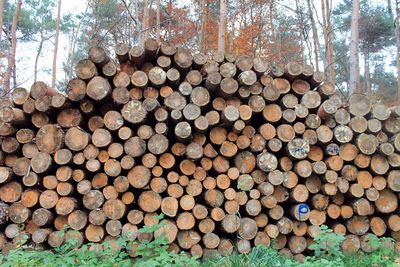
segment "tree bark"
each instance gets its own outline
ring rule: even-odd
[[[311,5],[310,0],[307,0],[308,9],[309,17],[311,23],[313,38],[314,54],[315,66],[314,66],[317,72],[319,71],[319,50],[318,52],[319,46],[320,48],[318,34],[315,21],[314,18],[314,16]]]
[[[208,15],[208,5],[207,0],[202,0],[202,6],[201,25],[199,42],[199,51],[201,54],[204,50],[204,42],[206,35],[206,23]]]
[[[44,39],[42,31],[40,34],[41,37],[39,45],[35,59],[34,72],[34,82],[38,81],[37,80],[38,66],[38,61],[42,50]]]
[[[0,0],[0,25],[3,25],[3,14],[4,4],[4,0]],[[0,30],[0,45],[2,42],[2,30]]]
[[[57,14],[56,25],[55,40],[53,57],[52,74],[52,80],[51,87],[54,88],[55,88],[56,79],[57,69],[57,60],[58,46],[59,38],[61,14],[61,0],[58,0],[58,5]]]
[[[80,31],[80,29],[83,19],[81,19],[76,27],[76,29],[74,29],[74,33],[72,38],[70,48],[68,54],[67,64],[68,68],[67,75],[68,80],[71,80],[74,68],[73,64],[73,60],[75,52],[75,47],[78,39],[78,35]],[[88,9],[88,5],[86,5],[86,10],[85,8],[84,17],[86,14]]]
[[[392,7],[391,0],[387,0],[387,12],[390,18],[393,19],[393,12]],[[396,2],[397,4],[397,1]]]
[[[142,44],[142,35],[141,31],[142,27],[142,23],[140,22],[139,15],[139,3],[138,5],[139,0],[135,0],[135,19],[137,23],[136,24],[136,29],[135,27],[136,35],[136,45],[138,45]]]
[[[296,9],[297,26],[300,33],[300,50],[301,60],[305,62],[306,62],[304,43],[308,42],[307,41],[304,35],[304,33],[303,28],[304,30],[303,21],[304,21],[303,16],[303,12],[300,11],[301,8],[298,0],[295,1]]]
[[[364,50],[364,74],[365,84],[364,93],[368,93],[371,92],[371,85],[370,74],[369,57],[369,53],[367,49],[365,52]]]
[[[142,23],[141,38],[141,46],[144,47],[144,43],[146,40],[148,36],[148,29],[147,31],[149,20],[149,10],[150,12],[149,0],[144,0],[143,15]]]
[[[225,50],[225,34],[226,30],[227,10],[227,0],[220,0],[220,18],[218,32],[218,51],[220,52],[224,52]]]
[[[331,15],[331,10],[329,0],[321,0],[322,16],[323,24],[323,28],[325,44],[326,54],[325,52],[326,64],[325,68],[327,71],[327,76],[328,74],[327,80],[332,83],[334,84],[335,77],[334,68],[333,49],[332,36]]]
[[[12,72],[13,82],[13,88],[16,88],[17,87],[16,74],[17,76],[16,71],[16,64],[14,61],[13,74]]]
[[[349,90],[349,95],[353,93],[360,93],[360,84],[359,61],[359,55],[358,51],[359,41],[359,19],[360,5],[359,0],[354,0],[353,3],[352,17],[351,26],[350,49],[350,67]]]
[[[268,22],[270,27],[271,33],[271,37],[272,35],[273,40],[275,40],[275,27],[273,23],[274,7],[274,2],[275,1],[271,0],[269,4],[268,11],[269,9],[269,22]]]
[[[10,93],[10,81],[11,75],[15,67],[15,57],[17,41],[17,37],[16,34],[18,22],[21,10],[22,0],[18,0],[14,17],[13,16],[12,33],[11,31],[12,37],[11,46],[8,59],[8,64],[7,71],[4,78],[4,92],[2,92],[1,96],[8,96]]]
[[[157,0],[156,3],[157,8],[156,19],[156,39],[159,44],[160,42],[160,26],[161,28],[160,21],[160,0]]]

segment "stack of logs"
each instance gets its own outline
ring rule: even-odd
[[[400,239],[400,220],[398,202],[400,187],[400,108],[388,108],[361,95],[352,95],[347,102],[337,95],[332,84],[323,82],[323,73],[313,71],[312,67],[292,62],[283,67],[258,58],[215,53],[210,58],[200,53],[193,55],[186,49],[148,39],[143,48],[119,44],[115,49],[116,59],[111,59],[101,47],[91,47],[87,59],[79,61],[76,67],[76,77],[67,84],[66,95],[55,92],[42,82],[35,82],[30,89],[15,88],[10,99],[1,100],[0,117],[1,152],[0,157],[0,228],[0,249],[7,252],[24,234],[29,236],[32,245],[38,248],[61,246],[66,239],[77,238],[77,243],[111,241],[118,250],[115,240],[120,234],[140,241],[166,235],[172,251],[184,250],[194,256],[227,255],[236,247],[240,253],[247,253],[256,244],[272,245],[283,253],[301,259],[323,223],[346,237],[342,245],[344,251],[370,250],[368,233]],[[153,234],[137,232],[139,227],[157,223],[160,212],[164,214],[167,223]],[[128,252],[134,257],[136,244]],[[68,231],[61,235],[66,224]]]

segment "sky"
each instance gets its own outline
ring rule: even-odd
[[[17,66],[19,86],[29,89],[34,80],[34,65],[36,53],[31,53],[38,50],[39,42],[20,43],[17,44],[17,56],[19,57],[21,64]],[[38,67],[39,73],[37,79],[46,82],[47,84],[51,84],[51,71],[54,49],[54,40],[47,42],[44,47],[40,58],[39,59]],[[59,78],[64,77],[62,62],[66,61],[69,47],[68,35],[60,33],[59,42],[59,48],[57,54],[57,77]],[[61,8],[61,16],[73,13],[77,14],[77,11],[82,12],[85,10],[87,3],[85,0],[63,0]]]

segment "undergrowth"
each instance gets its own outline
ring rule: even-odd
[[[234,254],[224,257],[220,256],[213,259],[202,261],[194,257],[189,257],[186,252],[177,253],[169,251],[167,239],[163,236],[150,240],[144,240],[140,242],[122,236],[117,239],[117,243],[120,249],[114,249],[108,241],[100,244],[89,243],[77,248],[77,240],[73,239],[66,240],[63,245],[53,251],[48,250],[38,251],[29,246],[26,239],[22,238],[15,248],[9,252],[7,256],[0,255],[0,267],[50,267],[57,266],[68,267],[77,266],[100,267],[117,266],[115,267],[136,266],[150,267],[157,266],[193,266],[214,267],[218,266],[227,267],[267,267],[271,266],[278,267],[348,267],[385,266],[390,267],[399,266],[396,262],[398,255],[394,251],[394,240],[387,238],[378,238],[371,234],[368,239],[368,244],[372,251],[371,253],[360,252],[350,255],[343,254],[340,246],[344,239],[343,235],[335,234],[327,226],[322,226],[320,233],[315,239],[313,244],[309,246],[312,256],[307,256],[303,262],[298,262],[281,254],[277,250],[263,246],[254,247],[250,254]],[[152,234],[165,224],[162,219],[159,224],[151,226],[144,226],[139,232]],[[132,252],[136,257],[131,259]]]

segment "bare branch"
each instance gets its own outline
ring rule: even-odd
[[[308,14],[303,12],[302,12],[299,10],[294,9],[288,6],[278,2],[275,3],[283,7],[284,8],[285,8],[299,14],[306,15]]]
[[[134,20],[136,26],[138,23],[132,14],[129,8],[131,4],[130,2],[128,6],[125,0],[121,0],[121,1],[123,4],[129,15],[129,16],[132,20],[133,22]]]
[[[141,33],[145,32],[154,28],[158,26],[158,25],[162,25],[164,23],[169,21],[173,19],[172,17],[167,19],[166,19],[162,21],[158,24],[153,25],[147,28],[142,30]]]

